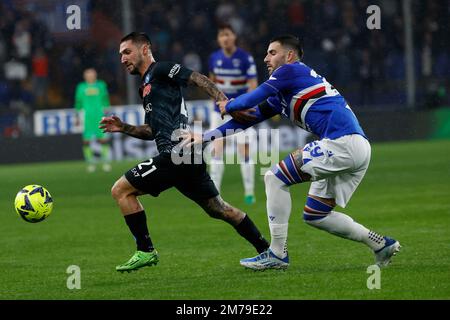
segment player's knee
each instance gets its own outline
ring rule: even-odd
[[[300,183],[308,181],[312,178],[310,175],[300,170],[299,159],[294,157],[295,153],[289,155],[275,166],[272,169],[273,174],[287,186],[289,186]],[[271,181],[276,181],[271,179],[275,177],[266,176]]]
[[[334,207],[331,203],[326,203],[317,199],[308,196],[306,203],[304,207],[303,216],[304,221],[310,225],[314,226],[324,218],[330,214]]]
[[[267,186],[273,187],[274,186],[286,185],[286,184],[283,180],[278,177],[278,175],[271,170],[269,170],[265,173],[264,177],[264,181],[267,188]]]
[[[266,185],[271,184],[277,180],[279,180],[271,170],[268,170],[264,175],[264,181]]]
[[[123,180],[123,178],[119,178],[114,184],[111,189],[111,194],[113,198],[117,201],[121,201],[120,200],[128,195],[127,189],[124,185]]]
[[[116,200],[118,200],[120,198],[121,194],[121,189],[119,184],[119,180],[115,182],[111,189],[111,196]]]

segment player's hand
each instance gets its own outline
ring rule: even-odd
[[[123,123],[120,118],[115,115],[111,115],[113,116],[102,117],[99,128],[103,130],[104,133],[113,132],[122,132],[123,128]]]
[[[179,143],[180,148],[186,148],[188,149],[195,145],[202,144],[203,142],[203,134],[199,133],[191,132],[186,131],[186,132],[181,133],[180,136],[183,140]]]
[[[194,145],[202,144],[203,142],[203,134],[201,133],[191,132],[187,131],[180,134],[180,137],[183,139],[179,146],[182,148],[190,148]]]
[[[225,100],[217,101],[216,103],[218,106],[221,114],[221,118],[224,119],[224,115],[228,114],[227,113],[226,109],[225,108],[228,102],[232,101],[233,99],[229,100]]]
[[[250,108],[250,109],[235,111],[231,112],[230,114],[237,122],[242,123],[248,123],[253,121],[257,119],[257,118],[255,115],[251,114],[257,110],[254,108]]]

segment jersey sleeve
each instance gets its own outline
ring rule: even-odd
[[[207,132],[203,135],[203,139],[205,142],[209,142],[219,138],[222,138],[228,135],[236,133],[238,129],[244,130],[261,122],[272,117],[278,113],[276,110],[265,104],[267,103],[262,103],[256,107],[252,114],[255,118],[254,120],[244,123],[239,122],[232,118],[232,119],[218,127]]]
[[[235,99],[228,102],[225,108],[228,113],[233,111],[247,109],[252,107],[262,102],[271,96],[276,95],[277,91],[273,88],[269,86],[265,86],[262,84],[252,91],[248,93],[241,95]]]
[[[185,67],[180,64],[171,62],[159,62],[156,66],[153,73],[155,78],[163,81],[172,82],[182,86],[187,86],[188,81],[193,71]]]
[[[278,92],[288,88],[290,86],[293,76],[292,78],[292,73],[291,68],[289,64],[285,64],[274,71],[267,81],[266,80],[263,84],[264,86],[268,86],[272,88]]]
[[[281,110],[281,104],[280,100],[278,96],[270,96],[266,101],[270,107],[277,110]]]
[[[257,71],[254,59],[251,55],[248,55],[248,57],[246,67],[246,71],[245,69],[247,79],[253,79],[257,77]]]

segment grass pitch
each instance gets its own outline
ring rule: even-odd
[[[293,207],[289,231],[289,249],[291,264],[287,271],[254,272],[242,269],[238,259],[255,255],[253,248],[226,223],[209,218],[203,211],[175,190],[170,190],[155,198],[147,196],[141,198],[146,209],[149,228],[154,243],[160,254],[160,263],[155,267],[145,268],[133,273],[117,273],[114,266],[127,260],[135,250],[134,241],[109,192],[114,180],[137,162],[115,163],[111,173],[98,172],[87,175],[84,162],[74,162],[0,166],[0,232],[2,243],[0,253],[0,299],[450,299],[450,141],[373,144],[371,165],[365,178],[345,210],[341,210],[368,227],[399,240],[403,247],[390,266],[381,272],[381,289],[369,290],[365,284],[369,275],[366,268],[373,263],[373,254],[364,245],[335,237],[306,225],[302,220],[302,209],[309,185],[300,185],[292,188]],[[44,185],[51,193],[55,201],[53,213],[46,221],[36,224],[26,223],[15,214],[13,204],[15,195],[20,188],[31,183]],[[257,177],[257,203],[251,207],[244,204],[240,174],[238,166],[227,166],[222,189],[224,199],[247,212],[265,235],[269,239],[263,181]],[[81,290],[69,290],[66,285],[68,275],[65,270],[73,264],[81,268]]]

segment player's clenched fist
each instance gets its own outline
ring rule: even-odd
[[[104,130],[102,131],[104,132],[122,132],[123,130],[124,125],[120,118],[115,115],[114,115],[106,117],[102,117],[99,128]]]

